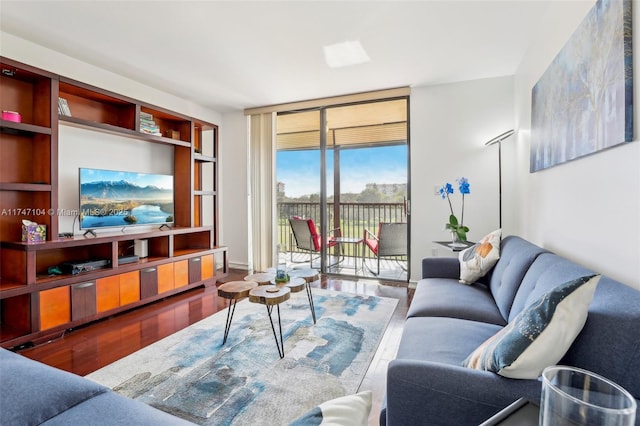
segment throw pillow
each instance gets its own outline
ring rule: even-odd
[[[479,242],[468,248],[460,252],[459,256],[460,266],[460,282],[466,284],[472,284],[487,273],[497,262],[500,256],[500,250],[501,228],[483,237]]]
[[[575,279],[560,285],[546,293],[516,316],[507,326],[488,339],[463,361],[463,366],[486,371],[491,371],[506,377],[518,379],[537,379],[545,367],[557,364],[562,358],[584,326],[587,318],[589,306],[601,275],[592,275]]]
[[[356,426],[368,424],[368,419],[372,405],[372,391],[364,391],[353,395],[349,395],[337,398],[323,403],[307,412],[297,419],[292,422],[289,426],[332,425]]]

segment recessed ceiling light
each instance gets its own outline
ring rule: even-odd
[[[359,41],[346,41],[322,47],[324,50],[325,59],[329,67],[333,68],[337,68],[365,63],[370,61],[370,58]]]

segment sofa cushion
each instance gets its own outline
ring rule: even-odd
[[[508,236],[502,239],[500,254],[500,259],[487,277],[490,290],[504,319],[507,320],[516,294],[524,276],[531,265],[540,254],[547,251],[519,237],[513,236]]]
[[[502,316],[488,288],[482,284],[466,285],[459,283],[455,278],[429,278],[418,281],[417,286],[406,317],[449,317],[484,322],[501,325],[506,325],[506,321]]]
[[[567,259],[551,253],[542,253],[536,258],[534,262],[529,268],[518,289],[512,305],[508,320],[511,321],[527,306],[547,292],[560,285],[568,281],[584,276],[596,273]]]
[[[459,253],[460,269],[460,282],[466,284],[471,284],[475,282],[480,278],[486,275],[489,270],[494,266],[500,257],[500,246],[501,230],[499,229],[485,236],[478,242],[472,246],[464,250]]]
[[[21,424],[40,424],[81,403],[98,395],[109,391],[109,388],[75,375],[32,360],[4,349],[0,349],[0,379],[3,390],[0,394],[0,424],[4,425]]]
[[[501,326],[474,321],[453,318],[433,317],[413,317],[406,320],[396,358],[405,359],[424,360],[437,363],[444,363],[459,366],[466,356],[485,340],[500,330]]]
[[[557,287],[543,295],[524,310],[509,324],[477,348],[462,364],[467,367],[494,372],[506,377],[520,379],[535,379],[539,377],[543,369],[560,361],[586,322],[590,302],[600,279],[600,275],[592,275],[572,280]]]

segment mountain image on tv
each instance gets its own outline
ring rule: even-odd
[[[173,222],[174,207],[173,190],[173,176],[155,174],[80,168],[80,228],[85,229],[118,226],[159,224]]]

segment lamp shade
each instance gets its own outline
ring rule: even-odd
[[[515,133],[515,129],[511,129],[493,138],[485,143],[485,146],[490,146],[502,141],[506,139]]]

